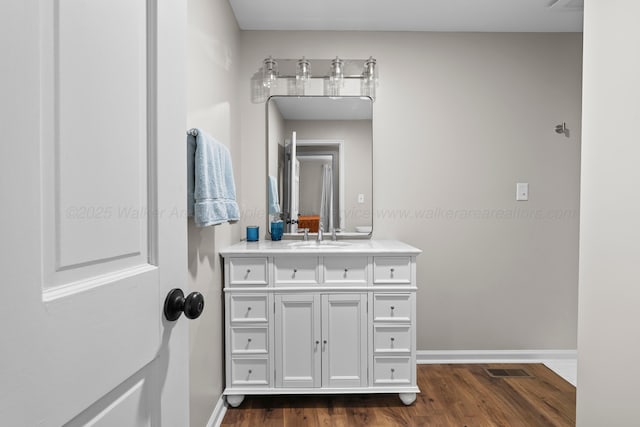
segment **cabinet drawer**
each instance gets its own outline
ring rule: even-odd
[[[252,354],[267,353],[268,331],[266,327],[233,327],[231,331],[231,345],[233,354]]]
[[[410,257],[374,257],[374,284],[411,284],[411,261]]]
[[[402,385],[411,384],[411,380],[412,376],[411,371],[412,366],[410,357],[374,357],[374,386]]]
[[[229,258],[230,275],[229,280],[230,285],[259,285],[266,286],[268,282],[267,266],[268,266],[267,258],[260,257],[258,258]]]
[[[269,386],[268,367],[268,359],[266,358],[259,359],[233,358],[231,361],[231,382],[233,386],[247,387],[256,386]]]
[[[267,322],[267,295],[230,295],[231,305],[230,316],[231,322]]]
[[[390,294],[374,293],[374,321],[379,322],[411,322],[412,294],[408,293],[404,294]]]
[[[276,284],[293,286],[298,285],[311,285],[319,283],[319,257],[308,257],[292,256],[290,257],[276,257],[274,260],[274,271]]]
[[[374,328],[374,352],[410,352],[411,346],[411,330],[410,326],[380,325],[376,325]]]
[[[329,284],[338,283],[363,285],[367,285],[367,266],[368,264],[367,257],[361,256],[331,256],[329,257],[324,257],[324,281]]]

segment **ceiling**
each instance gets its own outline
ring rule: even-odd
[[[583,0],[228,0],[242,30],[325,30],[388,31],[449,31],[472,32],[581,32],[583,19]]]

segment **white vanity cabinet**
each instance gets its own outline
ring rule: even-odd
[[[310,242],[308,248],[291,241],[242,242],[221,251],[224,261],[226,387],[224,393],[230,406],[238,406],[247,394],[283,394],[398,393],[405,404],[412,404],[417,393],[415,359],[415,301],[416,283],[415,258],[421,251],[400,241],[341,241],[342,245],[323,245]]]

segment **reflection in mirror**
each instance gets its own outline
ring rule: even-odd
[[[369,97],[271,96],[267,103],[268,198],[269,222],[283,219],[285,236],[294,236],[303,233],[303,229],[308,229],[310,233],[317,233],[320,226],[328,237],[334,229],[339,237],[370,237],[372,228],[372,101]]]

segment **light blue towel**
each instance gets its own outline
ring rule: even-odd
[[[268,180],[268,192],[269,210],[269,214],[277,214],[281,213],[279,201],[277,181],[275,177],[269,175]]]
[[[239,220],[239,208],[236,200],[236,196],[232,165],[229,150],[223,145],[199,129],[193,129],[197,131],[197,136],[187,135],[187,153],[188,185],[187,192],[188,214],[194,217],[195,224],[200,227],[219,224],[226,222]]]

